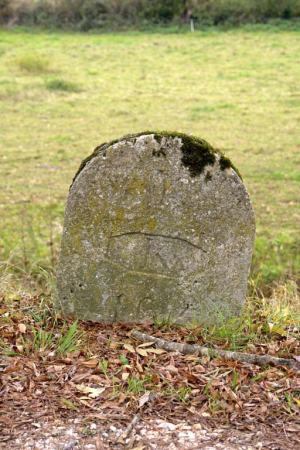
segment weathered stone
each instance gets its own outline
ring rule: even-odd
[[[221,317],[226,318],[240,313],[244,300],[252,253],[255,230],[253,210],[243,182],[229,160],[204,141],[187,135],[147,132],[140,135],[128,135],[118,141],[100,146],[82,164],[71,187],[66,210],[58,276],[58,289],[61,308],[65,314],[94,321],[113,322],[142,322],[157,318],[169,317],[180,322],[196,320],[212,323]]]

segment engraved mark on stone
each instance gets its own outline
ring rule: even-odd
[[[158,234],[143,232],[137,231],[133,231],[131,232],[121,233],[116,235],[112,235],[108,238],[115,238],[123,236],[132,235],[138,235],[154,237],[159,237],[172,240],[181,241],[186,243],[198,249],[199,249],[205,253],[208,251],[199,246],[193,243],[186,239],[175,236]]]
[[[165,275],[162,274],[149,272],[136,270],[126,270],[126,267],[123,265],[115,262],[106,257],[99,257],[99,261],[100,260],[104,261],[111,265],[124,271],[126,271],[126,274],[131,275],[140,275],[155,278],[159,278],[173,280],[178,280],[178,277],[174,277]]]
[[[118,266],[128,273],[165,277],[172,279],[179,279],[190,271],[194,272],[195,268],[194,262],[198,266],[203,266],[203,255],[208,252],[200,247],[184,239],[178,237],[142,232],[129,232],[110,236],[105,257],[105,259]]]
[[[157,252],[156,255],[161,262],[163,267],[167,270],[169,269],[169,268],[166,262],[162,257],[160,254],[160,253]],[[149,253],[148,254],[149,256]]]

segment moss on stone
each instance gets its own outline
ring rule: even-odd
[[[215,153],[217,152],[207,142],[201,139],[190,136],[185,136],[181,138],[183,143],[182,150],[183,155],[182,158],[182,164],[188,168],[192,177],[194,177],[201,174],[207,165],[214,165],[216,158]]]
[[[159,157],[161,156],[166,157],[166,153],[164,149],[161,149],[157,150],[153,150],[152,155],[153,153],[153,156]]]
[[[229,158],[225,157],[225,155],[221,154],[221,156],[219,162],[221,170],[226,170],[224,169],[231,168],[235,170],[235,171],[239,176],[242,180],[242,177],[237,168],[234,166]]]
[[[189,169],[191,176],[194,177],[200,175],[207,165],[214,165],[217,153],[220,157],[219,162],[221,170],[223,170],[232,167],[241,179],[242,178],[239,172],[229,159],[219,150],[213,147],[206,141],[197,137],[178,132],[160,131],[146,131],[133,134],[128,134],[118,139],[113,140],[108,143],[104,143],[97,147],[92,154],[83,160],[72,182],[71,187],[79,174],[90,161],[101,153],[104,153],[106,149],[115,144],[127,140],[133,140],[144,135],[154,135],[154,138],[160,145],[163,137],[181,138],[182,142],[181,150],[182,152],[182,164]],[[163,149],[156,152],[154,156],[164,156],[164,152]]]

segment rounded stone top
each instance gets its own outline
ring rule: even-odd
[[[191,177],[194,177],[202,173],[204,169],[207,165],[213,165],[215,162],[218,154],[221,171],[222,170],[233,168],[242,181],[242,177],[238,169],[233,164],[230,159],[225,156],[219,149],[213,147],[205,140],[190,134],[168,131],[145,131],[140,133],[128,134],[122,137],[103,144],[95,148],[94,152],[89,156],[83,160],[73,180],[73,184],[79,174],[91,160],[110,147],[115,144],[130,140],[133,141],[140,137],[145,136],[153,135],[153,137],[160,145],[163,138],[169,138],[180,139],[182,143],[181,149],[182,153],[182,164],[189,168]]]

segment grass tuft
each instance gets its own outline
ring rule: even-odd
[[[49,70],[50,63],[49,59],[45,57],[38,54],[32,53],[34,54],[25,54],[20,56],[14,60],[14,62],[20,70],[25,72],[29,74],[36,75],[48,72]]]
[[[45,83],[46,87],[49,91],[54,91],[73,92],[80,92],[80,90],[81,90],[79,85],[73,82],[68,81],[61,79],[55,79],[48,81]]]
[[[204,324],[200,322],[188,326],[193,329],[188,337],[189,342],[194,340],[201,341],[213,346],[213,344],[220,345],[227,350],[236,351],[248,350],[257,345],[269,346],[273,342],[292,335],[295,339],[300,340],[299,331],[300,316],[299,307],[300,298],[298,286],[299,280],[294,278],[284,283],[278,283],[269,297],[260,296],[248,297],[245,303],[242,315],[228,320],[223,320],[217,325],[208,327]],[[289,351],[287,347],[284,351],[288,354]]]

